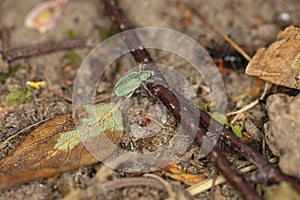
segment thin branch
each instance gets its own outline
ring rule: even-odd
[[[172,186],[172,185],[161,177],[157,175],[153,174],[146,174],[142,175],[145,177],[149,177],[157,180],[162,183],[165,188],[165,189],[168,193],[169,194],[168,199],[171,200],[175,200],[176,198],[176,194],[173,187]]]
[[[129,177],[131,178],[127,178],[119,179],[115,180],[104,183],[103,182],[104,187],[108,190],[113,190],[125,187],[132,186],[144,186],[153,187],[161,190],[164,189],[163,186],[164,185],[157,180],[151,178],[143,177]]]
[[[4,51],[0,52],[0,59],[2,56],[2,60],[8,62],[19,59],[23,58],[27,58],[40,55],[47,54],[52,52],[65,50],[77,48],[85,48],[92,47],[91,41],[89,39],[83,38],[79,38],[81,39],[71,39],[65,40],[58,42],[54,42],[39,44],[35,46],[30,47],[18,48],[6,51]]]

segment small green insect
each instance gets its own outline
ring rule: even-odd
[[[141,85],[143,81],[145,81],[149,78],[155,74],[155,72],[151,70],[145,70],[143,71],[137,72],[133,72],[120,79],[115,86],[114,90],[116,95],[119,96],[124,96],[128,95],[129,98],[137,88]]]

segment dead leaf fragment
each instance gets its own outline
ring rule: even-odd
[[[39,31],[40,33],[44,33],[50,30],[55,28],[56,25],[59,18],[60,18],[63,6],[69,1],[67,0],[51,0],[53,1],[48,1],[40,3],[36,7],[32,9],[25,19],[25,26],[28,28],[35,29]]]
[[[187,185],[191,186],[192,185],[196,184],[203,181],[205,179],[205,175],[204,173],[198,174],[189,174],[184,172],[179,166],[175,164],[170,164],[172,165],[168,165],[165,169],[170,173],[166,173],[166,177],[167,176],[175,180],[180,181],[181,181]]]
[[[296,89],[300,89],[300,72],[299,74],[300,66],[300,29],[293,26],[289,26],[283,31],[279,32],[276,41],[267,48],[262,48],[257,51],[255,55],[249,63],[246,69],[246,74],[256,76],[259,78],[272,83],[283,86]]]

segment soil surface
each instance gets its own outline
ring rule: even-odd
[[[21,130],[43,120],[64,114],[72,112],[72,103],[58,95],[54,91],[72,98],[73,86],[77,71],[80,67],[80,63],[76,63],[66,57],[67,51],[61,51],[45,55],[16,60],[10,63],[10,67],[21,65],[15,73],[8,76],[6,80],[0,83],[0,142],[4,140]],[[278,32],[291,23],[300,27],[300,5],[298,0],[217,0],[207,1],[201,0],[193,1],[184,1],[203,14],[210,23],[229,36],[252,57],[258,48],[266,46],[274,41]],[[110,19],[101,1],[91,0],[87,1],[79,0],[71,0],[64,9],[61,17],[54,29],[43,34],[24,26],[24,19],[30,10],[41,1],[37,0],[2,0],[0,4],[0,51],[29,46],[50,41],[59,41],[76,35],[82,37],[89,37],[96,45],[115,32]],[[222,57],[234,52],[233,48],[201,22],[195,15],[187,16],[178,7],[175,0],[158,1],[160,0],[144,1],[122,0],[120,6],[131,23],[136,27],[159,27],[173,29],[185,34],[201,44],[213,57]],[[62,199],[71,192],[77,189],[85,190],[94,184],[93,179],[103,165],[99,163],[92,166],[70,171],[54,177],[34,181],[1,191],[0,199]],[[129,111],[136,114],[127,118],[130,123],[143,124],[144,117],[135,117],[151,107],[159,120],[158,124],[164,122],[169,126],[161,130],[161,136],[154,139],[146,133],[142,136],[148,139],[138,139],[139,135],[144,130],[139,130],[142,126],[130,126],[120,144],[121,148],[132,151],[147,153],[167,143],[176,129],[176,124],[171,116],[167,113],[158,114],[163,108],[157,105],[152,106],[152,100],[149,101],[142,86],[133,96],[130,102],[131,106]],[[227,104],[227,112],[235,111],[250,103],[259,97],[264,88],[264,84],[251,77],[244,74],[246,64],[239,64],[228,73],[220,70],[226,88]],[[259,149],[268,158],[273,157],[273,153],[280,157],[280,153],[269,150],[270,140],[265,144],[264,125],[270,119],[264,101],[246,112],[236,123],[242,125],[244,129],[257,144],[255,148]],[[210,100],[202,80],[188,67],[186,61],[174,55],[159,50],[150,50],[151,56],[159,63],[172,67],[186,78],[195,92],[195,96],[191,95],[189,98],[196,100],[198,105],[205,103]],[[128,54],[114,62],[106,72],[97,89],[96,95],[99,99],[106,100],[111,96],[114,86],[121,77],[136,65],[133,58]],[[199,146],[191,145],[185,155],[176,162],[184,172],[194,174],[205,172],[205,178],[212,178],[218,175],[211,164],[204,158],[198,159]],[[138,186],[109,191],[97,199],[164,199],[168,197],[168,192],[150,187]],[[194,199],[240,199],[239,194],[226,183],[197,195]],[[18,106],[10,106],[5,99],[13,90],[27,87],[33,97]],[[0,151],[0,159],[4,158],[24,138],[35,128],[31,127],[23,132]],[[229,159],[239,169],[252,164],[244,159],[228,153]],[[25,85],[27,81],[46,81],[46,86],[38,90]],[[134,175],[114,170],[108,180],[121,178]],[[77,49],[73,51],[83,59],[90,53],[89,49]],[[263,195],[266,184],[253,184],[258,194]],[[168,181],[184,188],[189,187],[179,181],[164,177]],[[287,13],[291,19],[286,21],[282,20],[282,13]],[[299,176],[299,172],[293,172],[292,175]],[[1,72],[8,70],[2,67]]]

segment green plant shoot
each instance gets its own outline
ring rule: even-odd
[[[242,126],[238,125],[234,125],[228,121],[227,117],[223,114],[216,112],[211,112],[211,109],[214,107],[215,103],[216,102],[210,102],[205,104],[204,104],[200,106],[200,109],[205,112],[211,117],[221,124],[227,126],[225,127],[230,127],[232,131],[238,138],[242,138],[243,137],[242,132]]]

